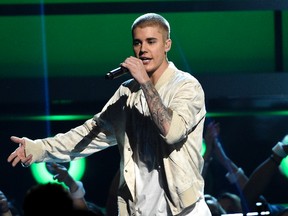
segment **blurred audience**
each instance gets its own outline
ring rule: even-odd
[[[270,204],[262,195],[270,182],[275,172],[279,171],[279,166],[282,160],[287,156],[288,150],[288,134],[282,141],[277,143],[272,149],[272,154],[262,163],[255,169],[249,178],[245,174],[242,168],[237,166],[226,154],[219,139],[220,129],[220,124],[213,121],[207,125],[204,137],[206,145],[206,151],[204,155],[205,165],[203,171],[203,177],[205,177],[210,163],[214,157],[215,157],[220,164],[224,167],[227,172],[226,177],[229,181],[231,183],[235,185],[239,193],[232,196],[232,194],[226,193],[225,196],[226,200],[219,201],[224,197],[219,197],[218,203],[220,203],[227,213],[235,213],[235,210],[240,211],[239,202],[241,199],[242,211],[245,213],[252,211],[259,211],[259,207],[257,207],[256,203],[262,203],[262,210],[266,205],[266,210],[270,211],[270,215],[278,215],[283,214],[286,210],[283,206]],[[227,194],[234,198],[235,201],[227,203]]]
[[[90,210],[82,208],[78,208],[74,206],[74,203],[70,193],[62,184],[56,183],[50,183],[45,184],[38,184],[31,187],[27,192],[24,198],[23,207],[23,215],[26,216],[59,216],[67,215],[76,216],[97,216],[101,215]]]
[[[23,205],[23,210],[24,216],[28,216],[51,215],[72,215],[74,208],[73,201],[69,193],[62,185],[55,183],[49,183],[45,184],[38,184],[31,187],[27,192],[24,198]]]
[[[69,174],[68,170],[65,166],[58,163],[46,163],[46,166],[50,173],[51,173],[55,176],[53,178],[60,182],[64,183],[68,188],[72,199],[74,208],[81,210],[85,210],[90,211],[94,213],[99,216],[104,216],[105,212],[102,208],[95,204],[91,202],[86,201],[85,196],[86,191],[85,190],[82,182],[81,181],[77,181]]]
[[[12,202],[8,200],[4,193],[1,190],[0,193],[0,216],[19,216],[21,215],[20,212]]]
[[[2,191],[0,191],[0,216],[22,216],[20,215],[29,216],[46,216],[51,215],[56,216],[60,215],[85,216],[105,216],[105,209],[100,207],[92,202],[85,201],[85,190],[81,181],[76,181],[69,173],[65,166],[57,163],[46,163],[46,166],[49,171],[59,183],[37,184],[28,189],[25,195],[22,203],[22,207],[21,212],[10,202]]]
[[[207,174],[209,165],[214,157],[222,165],[227,172],[226,177],[229,182],[235,185],[238,190],[239,194],[232,193],[227,191],[222,193],[216,197],[209,194],[205,194],[205,200],[209,207],[213,216],[217,216],[236,213],[245,213],[253,211],[269,211],[271,216],[288,216],[288,209],[280,205],[270,204],[262,195],[268,186],[275,172],[279,171],[279,166],[281,162],[288,154],[288,135],[284,137],[282,141],[277,143],[272,149],[271,155],[253,171],[248,179],[243,169],[239,167],[227,156],[219,139],[220,129],[220,124],[213,121],[207,125],[204,136],[206,146],[206,150],[203,156],[205,163],[202,174],[204,178]],[[42,184],[33,186],[28,190],[23,203],[23,216],[53,215],[58,216],[65,214],[75,215],[113,216],[118,214],[117,201],[117,191],[119,179],[119,173],[116,173],[109,192],[106,208],[102,208],[91,202],[86,201],[85,196],[85,190],[81,181],[76,181],[69,173],[65,166],[57,163],[46,163],[47,169],[54,175],[54,179],[63,184],[54,183]],[[8,201],[4,193],[0,190],[0,216],[21,216],[21,214],[13,204]]]
[[[215,197],[209,194],[206,194],[204,195],[205,201],[207,204],[211,212],[212,216],[220,216],[224,214],[226,214],[226,212]]]
[[[217,196],[217,200],[218,202],[226,212],[230,214],[232,213],[236,213],[243,212],[242,208],[241,199],[239,196],[233,193],[229,192],[224,192]]]

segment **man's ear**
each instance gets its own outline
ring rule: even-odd
[[[172,41],[171,39],[167,39],[165,43],[165,51],[166,53],[171,49]]]

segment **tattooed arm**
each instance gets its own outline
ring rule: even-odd
[[[153,73],[149,75],[145,69],[143,65],[142,60],[131,56],[126,59],[121,65],[129,69],[130,73],[141,86],[143,91],[153,120],[163,136],[167,135],[169,131],[173,113],[171,110],[164,106],[160,97],[153,83],[156,83],[157,77],[160,78],[161,70],[158,71],[159,74],[152,78]],[[166,66],[168,67],[168,62]],[[162,66],[164,68],[166,67]]]
[[[172,110],[164,106],[160,97],[157,91],[151,81],[144,82],[146,83],[141,84],[142,89],[146,98],[147,103],[153,120],[159,129],[162,134],[162,135],[166,136],[167,135],[170,128],[170,126],[172,118]]]

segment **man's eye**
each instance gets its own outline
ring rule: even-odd
[[[133,44],[135,46],[139,45],[141,43],[138,41],[134,41]]]
[[[157,42],[154,40],[149,40],[148,42],[149,44],[153,44]]]

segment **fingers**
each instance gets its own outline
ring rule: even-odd
[[[51,174],[53,175],[53,179],[58,181],[59,182],[64,182],[68,175],[68,173],[66,167],[54,162],[50,162],[52,163],[46,163],[46,166]]]
[[[56,172],[54,164],[53,162],[46,162],[46,167],[51,174],[53,175],[57,174],[57,170]]]
[[[15,160],[13,159],[17,157],[16,149],[15,151],[11,153],[7,159],[8,162],[11,162],[13,160]]]
[[[65,173],[58,173],[54,175],[53,178],[55,180],[59,181],[60,182],[64,182],[68,175]]]
[[[54,181],[55,180],[59,180],[59,174],[57,174],[53,176]]]
[[[10,164],[11,162],[13,167],[15,167],[20,161],[22,164],[22,166],[26,167],[30,165],[32,161],[32,155],[30,155],[26,157],[25,152],[25,139],[17,137],[18,136],[11,136],[10,139],[15,143],[19,144],[19,147],[13,152],[8,156],[7,160]]]
[[[32,159],[32,155],[30,155],[23,161],[22,159],[21,163],[22,167],[26,167],[25,168],[29,167],[30,163],[31,165]]]
[[[13,160],[12,163],[13,168],[14,167],[20,162],[20,158],[16,156]]]
[[[24,142],[23,139],[20,138],[15,136],[11,136],[10,139],[14,142],[18,144],[22,144]],[[11,162],[16,156],[17,158],[17,149],[13,152],[12,152],[8,158],[8,162]]]
[[[7,160],[9,163],[12,162],[12,166],[15,167],[20,161],[22,162],[21,163],[26,167],[30,165],[32,161],[32,155],[27,156],[29,157],[23,158],[22,157],[22,161],[21,161],[20,157],[18,156],[16,151],[14,151],[14,152],[10,154]]]
[[[11,141],[12,141],[16,143],[19,143],[24,144],[25,142],[23,138],[20,138],[16,136],[12,136],[10,137]]]
[[[27,166],[29,166],[32,161],[32,155],[31,154],[29,155],[25,158],[20,161],[25,164]]]
[[[62,165],[57,163],[53,163],[53,168],[54,168],[56,172],[61,173],[61,172],[64,173],[68,170],[67,169],[66,167]]]
[[[20,160],[20,158],[17,158],[18,154],[18,152],[17,152],[19,148],[18,148],[13,152],[11,153],[7,159],[8,162],[12,162],[13,160],[12,166],[14,163],[14,167]],[[15,136],[11,136],[10,139],[14,142],[18,144],[22,145],[23,142],[24,144],[24,140],[21,138]]]
[[[50,165],[49,166],[52,171],[53,169],[53,172],[59,172],[59,164],[52,162],[48,164]]]

